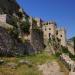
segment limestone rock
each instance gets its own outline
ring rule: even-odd
[[[7,66],[13,69],[16,69],[17,68],[17,64],[15,63],[7,63]]]
[[[0,64],[3,64],[4,62],[4,60],[0,60]]]

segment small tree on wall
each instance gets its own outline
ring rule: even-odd
[[[21,28],[23,32],[29,34],[30,25],[29,24],[28,19],[27,21],[23,21],[21,24]]]
[[[14,16],[13,15],[11,21],[10,19],[10,24],[17,28],[17,18]]]

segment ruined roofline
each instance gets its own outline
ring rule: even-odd
[[[40,20],[38,21],[44,22],[41,18],[37,17],[34,17],[35,20]]]
[[[55,30],[62,31],[64,31],[62,30],[66,31],[66,28],[64,27],[62,28],[58,28]]]
[[[56,27],[57,25],[58,24],[54,21],[49,21],[47,22],[43,22],[43,25],[47,25],[54,24]]]

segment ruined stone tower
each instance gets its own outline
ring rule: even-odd
[[[58,39],[59,39],[62,46],[66,46],[66,30],[63,28],[58,29],[56,22],[50,21],[48,22],[43,22],[42,27],[42,28],[44,35],[44,40],[46,40],[47,42],[48,39],[53,37],[53,36]]]

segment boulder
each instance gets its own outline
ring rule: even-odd
[[[17,64],[15,63],[7,63],[7,66],[13,69],[16,69],[17,68]]]
[[[0,60],[0,64],[3,64],[4,62],[4,60]]]
[[[29,66],[30,68],[32,65],[33,64],[29,61],[23,59],[19,61],[19,64],[25,64]]]

